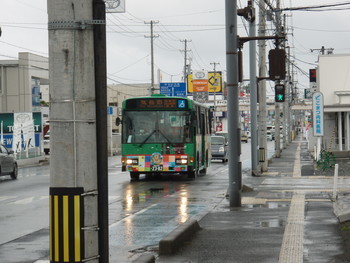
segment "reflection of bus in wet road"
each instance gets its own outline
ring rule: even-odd
[[[176,97],[168,97],[163,95],[155,94],[150,97],[134,98],[128,99],[123,102],[122,125],[122,171],[130,171],[130,176],[132,180],[138,180],[141,174],[151,175],[170,174],[187,174],[189,178],[194,178],[200,173],[205,173],[211,159],[210,152],[210,125],[209,108],[203,105],[186,98]]]

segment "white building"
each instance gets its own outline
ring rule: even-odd
[[[40,56],[30,53],[24,52],[18,54],[18,60],[0,60],[0,112],[4,113],[11,112],[25,112],[40,111],[40,101],[43,94],[48,100],[48,93],[39,94],[46,89],[49,82],[48,59],[47,57]]]
[[[318,90],[324,95],[324,135],[322,139],[322,148],[328,151],[350,151],[350,54],[341,54],[339,55],[331,54],[329,55],[323,55],[319,56],[319,63],[317,77],[317,82]],[[311,137],[310,142],[314,145],[316,139]]]

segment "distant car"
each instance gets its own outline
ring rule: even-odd
[[[215,132],[216,137],[217,136],[221,136],[225,137],[226,143],[228,143],[228,132],[226,131],[219,131]]]
[[[241,141],[248,143],[248,135],[243,133],[241,135]]]
[[[14,153],[12,150],[8,150],[3,144],[0,144],[0,176],[10,175],[13,180],[17,179],[18,175],[18,167],[17,163],[13,154]]]
[[[49,154],[50,150],[50,131],[49,131],[44,135],[43,140],[43,149],[45,154]]]
[[[270,141],[274,140],[274,134],[270,131],[268,131],[266,132],[267,136],[267,140],[271,140]]]
[[[224,136],[211,136],[211,151],[212,159],[218,159],[223,161],[221,162],[226,162],[228,159],[228,144]]]

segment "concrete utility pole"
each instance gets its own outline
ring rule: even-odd
[[[287,82],[287,90],[288,106],[289,104],[288,109],[290,109],[291,106],[293,101],[292,95],[293,79],[291,75],[291,68],[290,70],[291,63],[290,48],[288,45],[287,49],[288,47],[287,72],[287,77],[288,75]],[[292,112],[289,110],[288,110],[287,114],[288,132],[288,143],[289,145],[292,141],[292,117],[291,119]]]
[[[266,157],[267,146],[266,121],[267,114],[266,101],[266,80],[262,79],[259,82],[259,154],[260,170],[265,173],[268,169],[268,161]],[[266,40],[258,40],[259,50],[259,78],[266,78]],[[265,37],[266,27],[266,5],[264,0],[259,0],[259,26],[258,33],[259,37]]]
[[[109,258],[108,247],[108,204],[107,161],[106,108],[105,94],[106,90],[106,74],[101,72],[105,71],[105,35],[104,2],[100,0],[87,1],[83,0],[69,1],[62,1],[48,0],[47,5],[49,25],[49,58],[50,80],[50,144],[51,148],[50,167],[50,262],[108,262]],[[94,41],[101,41],[94,46]],[[101,71],[95,71],[99,66]],[[105,188],[100,188],[103,184]]]
[[[239,96],[238,75],[238,54],[237,50],[238,46],[237,31],[237,0],[225,0],[226,40],[226,53],[227,75],[228,103],[228,116],[229,162],[229,203],[230,207],[237,207],[241,206],[241,199],[242,177],[240,157],[241,151],[241,147],[239,123],[239,104],[238,100]]]
[[[257,87],[256,64],[256,41],[252,39],[249,43],[250,70],[250,99],[251,121],[251,167],[252,175],[256,175],[258,168],[258,137],[257,114]],[[249,23],[249,37],[256,37],[256,23],[255,19]],[[248,2],[254,10],[254,1],[248,1]]]
[[[289,119],[290,113],[289,115],[290,109],[290,105],[289,86],[289,72],[287,72],[287,75],[284,81],[285,91],[286,92],[285,97],[286,97],[285,101],[283,105],[283,144],[284,150],[289,144]],[[283,29],[287,28],[286,27],[286,15],[284,15],[284,23]],[[286,65],[286,69],[288,69],[289,61],[289,56],[288,56],[285,63],[287,63]],[[284,40],[283,45],[283,49],[286,49],[286,43]],[[285,34],[285,31],[283,30],[282,34]]]
[[[216,117],[217,119],[216,114],[216,88],[217,84],[216,71],[216,65],[217,65],[221,64],[217,62],[211,62],[210,65],[213,65],[214,69],[213,67],[214,73],[214,119],[213,117],[214,123],[213,121],[214,132],[216,132],[216,126],[217,124]]]
[[[186,40],[181,40],[179,41],[184,42],[184,50],[180,50],[184,52],[184,71],[183,82],[185,82],[186,83],[188,71],[187,66],[187,52],[192,50],[188,50],[187,47],[187,43],[192,41],[190,40],[184,39]]]
[[[153,25],[159,23],[158,21],[150,21],[149,23],[145,22],[145,24],[150,24],[150,28],[151,34],[150,36],[145,36],[146,38],[150,38],[151,40],[151,86],[149,90],[149,95],[151,95],[153,94],[155,89],[154,84],[154,50],[153,46],[154,38],[156,38],[160,36],[158,35],[154,35],[153,30]]]

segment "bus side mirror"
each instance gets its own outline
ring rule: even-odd
[[[120,117],[117,117],[116,120],[115,124],[117,125],[115,126],[119,126],[120,125],[122,121]]]

